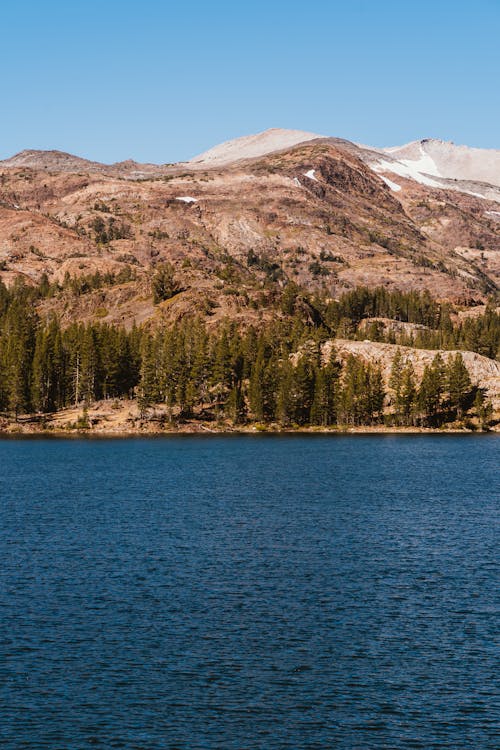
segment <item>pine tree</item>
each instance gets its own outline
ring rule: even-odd
[[[339,396],[339,411],[342,421],[347,424],[358,425],[363,423],[369,413],[369,396],[367,393],[367,373],[365,365],[361,359],[351,354],[347,358],[342,375],[342,386]]]
[[[262,337],[258,345],[257,355],[251,370],[249,389],[249,397],[250,409],[254,420],[261,422],[264,418],[264,382],[266,366],[265,353],[265,345]]]
[[[295,415],[293,396],[294,379],[293,366],[288,357],[285,357],[280,363],[278,374],[276,408],[276,415],[279,422],[282,426],[289,426],[294,419]]]
[[[101,396],[99,388],[99,350],[96,330],[92,325],[88,325],[82,332],[81,346],[80,350],[81,358],[80,362],[81,372],[81,396],[86,403],[90,403]]]
[[[35,410],[42,412],[50,412],[56,410],[60,405],[60,380],[63,376],[60,359],[60,332],[57,323],[52,322],[48,328],[40,328],[37,332],[33,357],[31,391],[32,395],[32,403]]]
[[[27,300],[22,287],[17,287],[18,296],[9,308],[4,321],[4,362],[8,409],[15,413],[16,420],[19,413],[30,410],[31,405],[30,380],[32,359],[36,334],[37,318],[32,306],[26,304]]]
[[[234,386],[230,392],[226,406],[226,412],[235,425],[244,423],[246,415],[246,409],[245,402],[241,388],[238,386]]]
[[[439,420],[439,415],[442,408],[445,383],[445,368],[443,360],[440,354],[436,354],[431,365],[425,365],[417,396],[417,404],[421,420],[426,424],[437,424]]]
[[[304,425],[309,423],[311,416],[311,408],[313,403],[314,393],[314,371],[308,354],[304,353],[299,357],[296,365],[293,369],[292,378],[292,398],[293,420],[300,425]]]
[[[381,370],[379,366],[371,367],[368,368],[367,377],[367,392],[368,396],[367,407],[367,415],[370,421],[377,419],[382,415],[385,397],[385,393],[383,379]]]
[[[229,389],[232,385],[232,360],[228,334],[227,330],[223,330],[217,339],[214,351],[212,375],[214,385],[219,385],[224,389]]]
[[[180,287],[176,280],[173,266],[169,263],[164,263],[158,267],[153,277],[152,281],[153,301],[155,305],[161,302],[169,299],[181,291]]]
[[[389,379],[389,386],[393,392],[393,401],[396,413],[396,418],[398,419],[402,404],[402,390],[403,382],[404,362],[401,350],[398,348],[395,353],[392,362],[391,371]]]
[[[493,409],[491,402],[487,401],[485,398],[484,393],[481,389],[477,389],[474,404],[474,408],[478,418],[481,428],[485,429],[492,417]]]
[[[153,340],[149,335],[144,339],[141,354],[140,382],[139,382],[137,399],[141,417],[144,418],[148,408],[154,403],[158,402],[158,387],[156,361],[156,354]]]
[[[416,397],[417,395],[415,381],[415,375],[413,366],[411,362],[407,362],[404,367],[402,377],[400,392],[400,400],[398,406],[402,416],[403,424],[407,425],[411,424],[416,404]]]
[[[337,417],[337,406],[340,374],[342,369],[341,363],[337,359],[335,350],[332,346],[326,365],[322,366],[321,357],[319,357],[315,367],[314,392],[314,398],[311,410],[311,423],[326,426],[335,424]]]
[[[455,356],[449,358],[447,369],[447,381],[449,396],[450,407],[456,412],[458,420],[462,417],[467,401],[470,396],[471,388],[472,387],[470,377],[461,354],[458,351]]]

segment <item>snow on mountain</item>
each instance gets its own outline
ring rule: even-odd
[[[392,173],[430,187],[458,190],[477,197],[500,202],[500,151],[472,148],[438,140],[426,139],[401,146],[382,149],[368,149],[363,147],[362,158],[374,171],[380,174]]]
[[[382,159],[376,162],[372,167],[374,171],[378,173],[391,172],[400,176],[412,179],[422,184],[432,187],[440,187],[439,182],[430,178],[427,173],[423,173],[418,169],[418,165],[425,163],[425,159],[417,160],[398,160],[390,161]]]
[[[308,141],[324,137],[317,134],[296,130],[288,130],[273,128],[258,134],[241,137],[218,145],[190,160],[188,164],[192,166],[223,166],[238,160],[258,157]]]
[[[399,184],[395,183],[386,177],[382,176],[381,175],[382,180],[395,192],[397,192],[401,191],[401,187]]]
[[[386,182],[394,192],[399,192],[405,186],[392,181],[391,174],[433,188],[455,190],[480,198],[500,203],[500,150],[489,150],[456,145],[451,142],[433,139],[415,141],[402,146],[375,148],[305,131],[273,128],[257,134],[242,137],[220,144],[184,163],[175,165],[138,164],[131,161],[108,165],[86,160],[65,152],[27,150],[0,162],[1,167],[14,168],[30,168],[41,170],[64,172],[96,172],[136,179],[168,172],[181,167],[196,170],[210,167],[221,168],[243,159],[260,158],[268,154],[317,139],[321,139],[349,152],[363,161]],[[317,180],[314,168],[303,174],[312,181]]]
[[[386,176],[392,174],[432,188],[453,189],[493,201],[500,201],[500,151],[471,148],[439,140],[426,139],[409,143],[405,145],[379,149],[359,145],[338,139],[298,130],[270,129],[258,134],[243,137],[223,143],[190,160],[187,164],[192,168],[222,167],[243,159],[256,158],[312,140],[324,138],[335,143],[340,148],[345,147],[359,157],[381,176],[386,175],[385,182],[396,192],[402,188]],[[312,169],[305,176],[315,180]]]
[[[408,147],[393,147],[382,150],[388,153],[407,168],[409,172],[418,175],[424,174],[431,175],[438,177],[442,176],[433,158],[424,148],[424,142],[410,143]]]
[[[434,139],[427,139],[402,146],[383,149],[386,154],[420,173],[443,178],[488,183],[495,186],[500,187],[500,150],[493,150],[474,148]]]

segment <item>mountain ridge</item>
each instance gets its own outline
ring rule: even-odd
[[[254,160],[307,143],[331,143],[353,153],[383,178],[388,186],[397,192],[402,189],[402,185],[387,176],[390,175],[435,188],[456,190],[500,203],[500,150],[471,147],[433,138],[424,138],[401,145],[380,148],[358,144],[345,139],[317,134],[305,131],[272,128],[256,134],[241,137],[219,144],[187,161],[170,164],[139,163],[132,158],[108,164],[90,160],[63,151],[26,149],[0,162],[0,168],[26,168],[69,173],[92,172],[132,179],[140,179],[172,175],[181,170],[190,171],[211,170],[234,166],[240,162]]]
[[[0,278],[10,285],[17,277],[36,284],[45,274],[51,283],[62,283],[65,277],[84,277],[95,272],[136,276],[124,289],[115,284],[88,295],[47,300],[43,306],[67,319],[91,319],[98,308],[105,322],[142,322],[151,317],[177,317],[211,308],[210,320],[229,315],[256,319],[255,305],[262,305],[262,316],[267,314],[262,288],[279,289],[291,280],[309,290],[326,289],[332,297],[354,286],[383,284],[389,288],[428,290],[433,296],[462,304],[482,303],[500,287],[500,212],[494,186],[460,182],[433,176],[426,182],[389,171],[400,163],[385,153],[356,145],[344,139],[303,137],[303,131],[285,132],[292,145],[283,147],[283,131],[276,129],[249,144],[273,148],[271,153],[248,157],[248,140],[243,140],[243,154],[232,146],[230,163],[192,169],[187,161],[176,165],[142,165],[132,160],[104,166],[60,152],[22,151],[19,160],[0,163]],[[164,307],[155,308],[148,296],[148,285],[157,266],[171,262],[183,291]],[[32,159],[38,168],[25,166]]]

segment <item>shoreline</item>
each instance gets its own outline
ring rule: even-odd
[[[102,428],[44,428],[31,425],[12,424],[5,427],[0,427],[0,440],[12,438],[48,438],[61,439],[84,438],[120,438],[124,439],[186,436],[294,436],[316,436],[377,435],[499,435],[499,429],[486,430],[461,428],[440,428],[381,426],[337,427],[326,428],[313,427],[288,428],[268,426],[264,428],[251,425],[236,427],[225,425],[220,427],[189,424],[163,428],[129,428],[124,429]]]
[[[79,437],[128,438],[185,435],[393,435],[413,434],[500,434],[500,423],[494,423],[490,429],[482,430],[478,424],[470,420],[466,423],[449,423],[442,427],[402,426],[380,424],[353,426],[342,425],[322,426],[301,426],[295,425],[283,426],[277,423],[248,422],[244,424],[235,425],[228,419],[205,419],[194,416],[183,420],[168,420],[166,411],[154,406],[142,419],[134,400],[109,400],[96,402],[86,407],[82,405],[74,406],[52,413],[42,414],[31,413],[19,415],[17,420],[6,414],[0,415],[0,437],[45,437],[64,438]]]

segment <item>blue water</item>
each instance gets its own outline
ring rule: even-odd
[[[124,440],[1,440],[0,617],[0,748],[62,750],[93,748],[221,750],[432,748],[487,750],[499,747],[498,536],[500,438],[493,436],[182,437]]]

